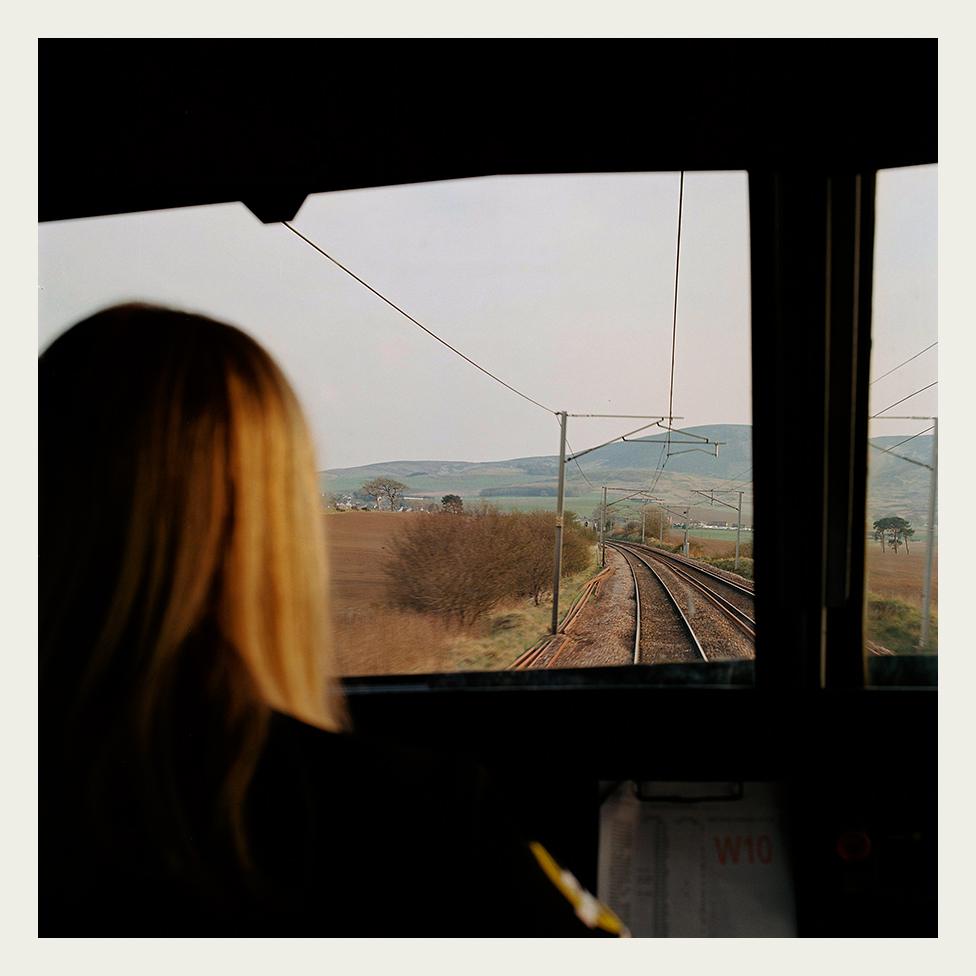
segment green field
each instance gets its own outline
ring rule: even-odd
[[[698,538],[717,539],[734,542],[736,537],[736,530],[734,527],[729,529],[717,529],[695,528],[689,529],[689,538]],[[740,543],[752,542],[753,532],[742,530],[740,538]],[[682,530],[673,528],[672,532],[681,532]]]
[[[502,511],[550,511],[555,512],[557,499],[551,496],[499,496],[484,498],[477,497],[464,499],[466,505],[475,506],[484,502]],[[565,498],[564,509],[574,512],[586,518],[602,502],[599,495],[579,495]]]

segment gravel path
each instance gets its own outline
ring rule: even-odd
[[[635,618],[632,577],[621,555],[607,548],[607,566],[612,568],[612,573],[601,582],[570,626],[568,633],[557,638],[538,662],[539,667],[547,666],[561,668],[624,665],[633,663],[633,649]]]

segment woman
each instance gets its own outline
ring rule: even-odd
[[[276,364],[240,330],[196,315],[141,305],[110,308],[71,328],[40,359],[40,931],[42,935],[258,934],[347,935],[573,935],[621,929],[614,917],[560,875],[543,850],[522,844],[492,802],[479,773],[344,734],[346,718],[332,670],[323,525],[310,441],[297,400]]]

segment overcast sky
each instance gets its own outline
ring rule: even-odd
[[[308,199],[294,222],[298,229],[462,352],[547,407],[581,413],[661,414],[668,410],[678,177],[677,173],[493,178],[322,194]],[[558,429],[553,417],[493,382],[438,344],[280,225],[262,225],[241,204],[42,224],[39,230],[39,347],[97,308],[135,298],[189,308],[237,324],[261,341],[283,365],[310,416],[322,468],[404,459],[486,460],[558,452]],[[685,179],[673,410],[682,425],[750,422],[748,195],[745,173],[690,173]],[[880,175],[876,253],[874,377],[909,357],[936,339],[937,181],[935,166]],[[871,388],[874,411],[936,379],[935,349]],[[570,421],[570,442],[577,450],[637,426],[638,421]],[[935,389],[891,412],[935,413]],[[914,432],[921,426],[874,422],[872,434]]]

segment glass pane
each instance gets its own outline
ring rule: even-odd
[[[865,653],[873,659],[938,652],[938,580],[936,491],[938,410],[938,319],[937,288],[938,174],[936,165],[881,171],[877,179],[868,468]],[[873,674],[904,668],[893,661],[870,660]]]
[[[636,607],[641,609],[640,663],[751,660],[752,500],[748,188],[742,173],[668,173],[494,178],[333,193],[308,198],[293,226],[469,360],[434,339],[282,225],[261,225],[239,204],[47,224],[40,227],[41,345],[95,308],[135,298],[191,308],[239,325],[263,343],[285,368],[311,421],[319,459],[321,495],[332,568],[332,598],[342,670],[347,675],[627,664],[635,662]],[[562,566],[557,621],[563,632],[550,641],[561,412],[567,411],[567,455],[612,442],[566,463]],[[660,559],[673,555],[701,563],[711,577]],[[605,488],[607,492],[605,554],[598,543]],[[674,306],[680,196],[681,222],[677,311]],[[703,655],[686,633],[681,613],[697,634]],[[629,542],[656,550],[625,553],[619,546]]]

